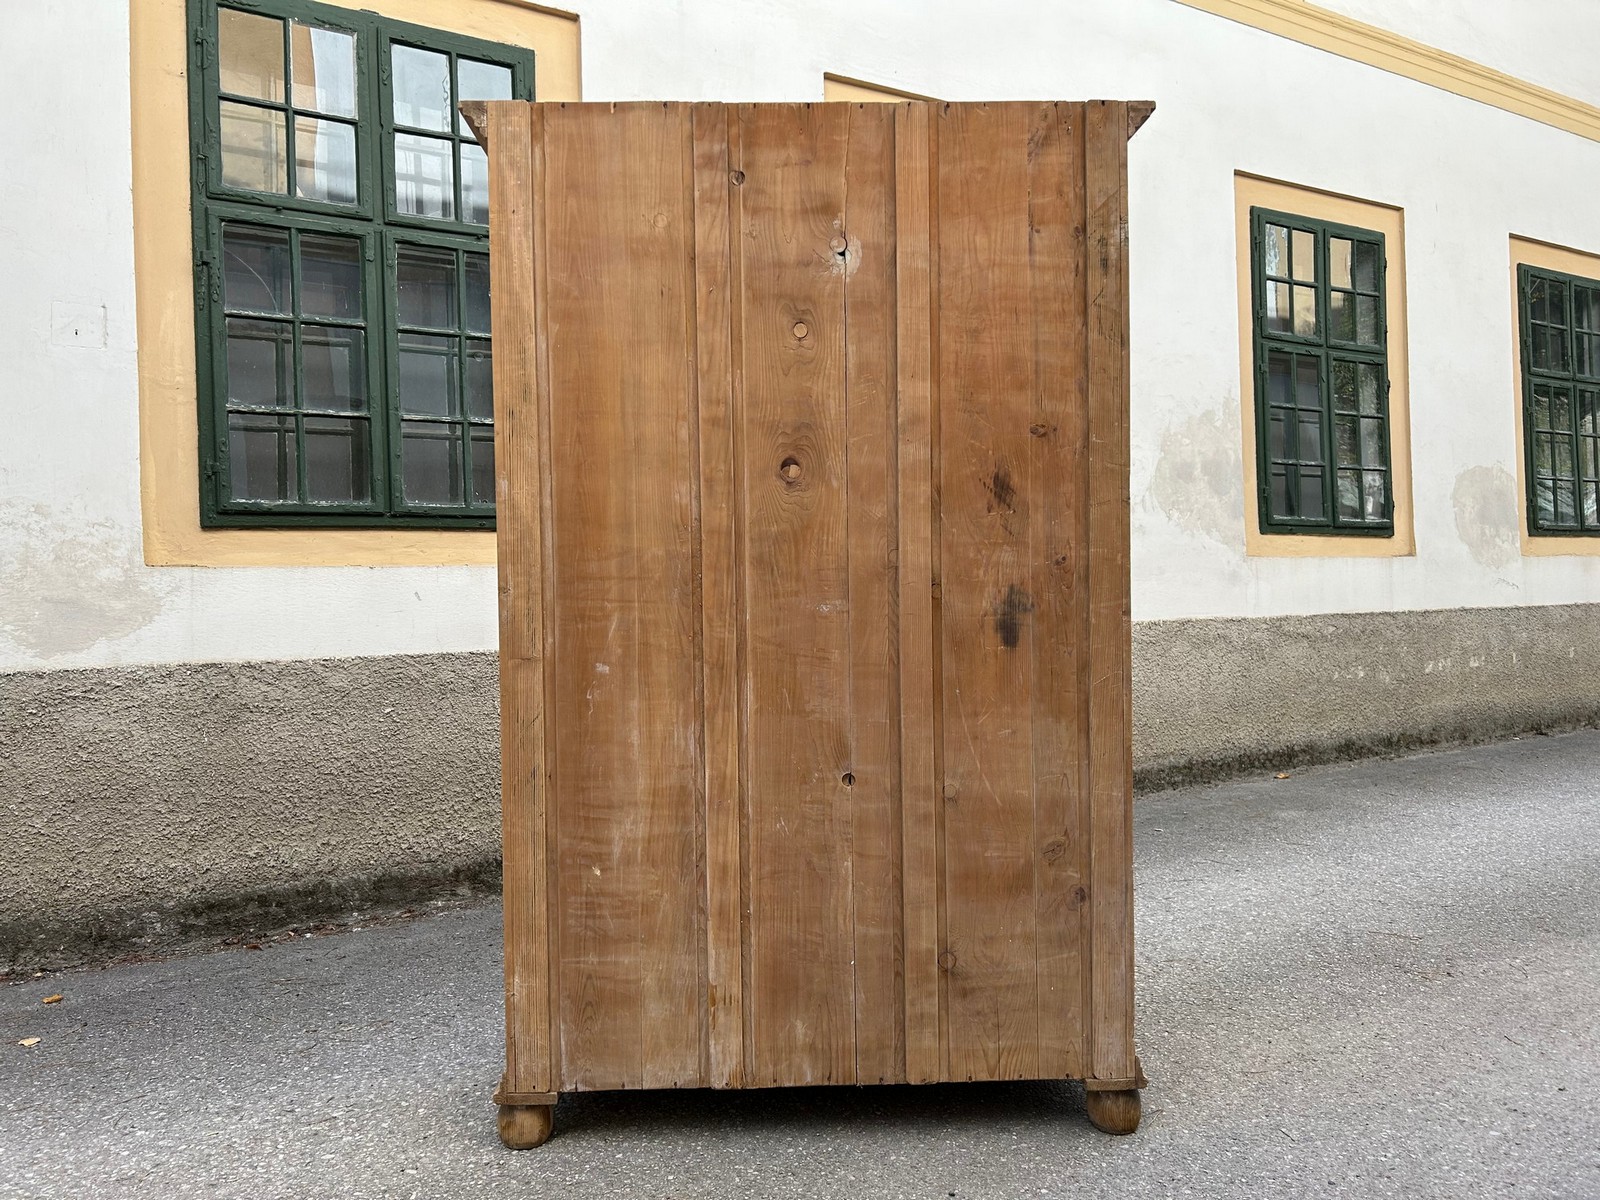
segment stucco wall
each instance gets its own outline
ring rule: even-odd
[[[1509,233],[1600,250],[1591,197],[1600,193],[1599,144],[1165,0],[985,5],[897,0],[597,1],[580,5],[585,96],[592,98],[818,99],[826,70],[956,99],[1109,96],[1152,98],[1161,106],[1131,151],[1134,607],[1138,619],[1576,603],[1600,596],[1600,558],[1525,558],[1504,543],[1516,520]],[[7,44],[23,49],[0,79],[7,170],[0,179],[0,339],[6,436],[0,447],[0,672],[150,663],[492,650],[495,592],[490,568],[148,568],[142,564],[129,184],[128,7],[123,0],[70,0],[7,14]],[[1406,218],[1417,555],[1390,561],[1256,559],[1244,554],[1232,195],[1236,169],[1400,205]],[[1563,18],[1582,20],[1583,2],[1546,3],[1541,19],[1496,38],[1498,61],[1512,68],[1555,39]],[[1556,170],[1562,187],[1528,187]]]
[[[469,654],[279,663],[214,664],[0,675],[0,879],[0,970],[63,962],[216,930],[234,932],[254,920],[285,925],[302,915],[467,878],[493,879],[499,847],[496,673],[492,655]],[[1600,722],[1600,605],[1141,624],[1135,630],[1136,769],[1145,788],[1250,767],[1278,769],[1345,756]]]

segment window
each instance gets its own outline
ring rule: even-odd
[[[1387,341],[1385,239],[1383,233],[1261,208],[1251,208],[1251,246],[1253,361],[1259,522],[1262,533],[1393,536],[1395,492],[1391,470]]]
[[[1530,535],[1600,535],[1600,281],[1521,264],[1518,269],[1523,420]]]
[[[198,66],[191,83],[202,523],[210,526],[299,525],[488,527],[493,523],[493,413],[487,255],[487,158],[456,112],[459,100],[532,98],[533,56],[524,49],[421,28],[362,12],[290,0],[251,3],[248,9],[201,0],[190,9]]]

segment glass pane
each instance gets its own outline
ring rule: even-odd
[[[295,107],[338,116],[356,117],[356,67],[354,35],[295,22],[290,29],[292,61],[292,102]],[[308,466],[310,461],[310,450],[307,446]]]
[[[1322,492],[1322,473],[1316,470],[1301,470],[1298,493],[1299,501],[1298,517],[1310,520],[1325,520]]]
[[[1290,355],[1272,351],[1268,356],[1267,373],[1267,397],[1269,405],[1287,407],[1293,404],[1290,386],[1291,373],[1293,360]]]
[[[1361,498],[1360,471],[1340,471],[1336,477],[1335,485],[1337,514],[1342,520],[1360,520],[1362,511]]]
[[[1355,298],[1357,322],[1357,338],[1362,344],[1374,345],[1379,342],[1378,307],[1376,297],[1359,296]]]
[[[1600,335],[1588,334],[1577,334],[1574,339],[1574,348],[1576,352],[1576,372],[1581,375],[1591,377],[1600,376]]]
[[[292,407],[294,402],[293,377],[293,344],[292,325],[228,317],[226,324],[227,345],[226,350],[227,398],[230,406],[271,407]]]
[[[249,501],[294,501],[298,499],[296,442],[294,417],[265,414],[234,414],[229,414],[228,439],[230,490],[233,499]]]
[[[1311,337],[1317,334],[1317,324],[1315,303],[1316,297],[1315,289],[1311,287],[1294,287],[1293,291],[1294,325],[1293,332],[1298,335]]]
[[[285,119],[281,112],[222,100],[220,104],[220,128],[222,180],[226,186],[264,192],[282,193],[287,191],[287,165]]]
[[[1535,471],[1541,474],[1548,475],[1553,472],[1553,438],[1548,434],[1541,434],[1535,437]]]
[[[1578,427],[1580,432],[1589,435],[1600,433],[1600,405],[1600,392],[1580,388],[1577,394],[1578,406]]]
[[[1563,391],[1553,389],[1550,394],[1550,428],[1560,431],[1570,431],[1572,427],[1569,396]]]
[[[1352,266],[1353,244],[1350,240],[1338,237],[1329,237],[1329,262],[1330,282],[1333,287],[1352,288]]]
[[[303,315],[320,317],[361,319],[363,313],[360,244],[356,239],[305,233],[300,237],[300,265],[301,275],[300,310]]]
[[[1316,278],[1315,259],[1315,238],[1312,233],[1300,230],[1293,230],[1291,234],[1292,250],[1291,258],[1293,278],[1299,281],[1314,282]]]
[[[1600,523],[1600,486],[1592,483],[1582,485],[1583,507],[1583,522],[1586,527],[1592,528]]]
[[[494,443],[492,433],[474,430],[470,447],[472,458],[472,503],[477,504],[492,504],[495,500]]]
[[[454,174],[451,141],[403,133],[395,135],[395,177],[397,210],[402,213],[439,219],[455,219]]]
[[[298,116],[295,129],[296,193],[301,197],[339,204],[354,204],[357,199],[355,130],[353,126],[334,121]]]
[[[1271,470],[1270,477],[1269,500],[1269,512],[1272,517],[1281,519],[1292,515],[1288,510],[1286,469],[1279,467]]]
[[[363,330],[351,328],[304,325],[302,329],[301,367],[302,375],[301,408],[353,412],[365,409],[365,344]],[[311,461],[308,447],[308,467]]]
[[[1387,482],[1385,474],[1380,471],[1365,471],[1364,476],[1364,516],[1366,520],[1377,522],[1384,520],[1387,495]]]
[[[1320,393],[1319,370],[1317,358],[1301,357],[1296,360],[1296,403],[1302,408],[1321,409]]]
[[[289,313],[289,234],[285,231],[226,223],[222,232],[224,303],[226,309],[266,313]]]
[[[445,55],[395,43],[391,47],[393,118],[396,124],[446,132],[452,127],[451,116],[453,109],[450,91],[449,58]]]
[[[1588,332],[1600,332],[1600,291],[1583,287],[1574,287],[1573,298],[1573,321],[1575,329]]]
[[[1553,483],[1555,506],[1555,522],[1559,525],[1570,526],[1576,523],[1574,485],[1571,481]]]
[[[463,142],[460,148],[462,185],[462,220],[481,225],[487,225],[489,218],[489,196],[488,161],[485,152],[478,146]]]
[[[1565,323],[1565,282],[1539,277],[1535,277],[1530,281],[1529,296],[1533,320],[1548,323]]]
[[[1563,479],[1570,479],[1576,476],[1573,447],[1571,441],[1566,438],[1553,438],[1554,463],[1553,468],[1553,474]]]
[[[1550,429],[1550,399],[1548,389],[1537,387],[1533,389],[1533,424],[1536,429]]]
[[[1353,363],[1335,360],[1330,364],[1330,377],[1333,405],[1336,409],[1355,410],[1357,405],[1356,396],[1356,367]]]
[[[1354,258],[1353,281],[1356,288],[1362,292],[1376,293],[1379,289],[1382,267],[1381,257],[1377,243],[1357,242],[1354,248]]]
[[[1285,412],[1280,409],[1269,409],[1268,441],[1268,455],[1271,460],[1280,461],[1288,458],[1287,439],[1287,425]]]
[[[304,423],[304,439],[307,499],[314,502],[333,503],[359,503],[369,498],[368,472],[368,422],[364,419],[306,417]]]
[[[459,101],[512,99],[512,71],[507,67],[460,57],[457,62]],[[457,113],[459,131],[469,138],[473,135],[465,121]]]
[[[1548,526],[1554,523],[1555,514],[1553,485],[1547,480],[1537,480],[1535,486],[1535,501],[1538,523],[1542,526]]]
[[[455,425],[402,421],[402,487],[407,503],[460,505],[462,500],[461,455],[459,443],[459,427]]]
[[[1353,294],[1339,291],[1330,291],[1329,299],[1330,336],[1335,339],[1352,343],[1356,338],[1356,319],[1355,302],[1356,298]]]
[[[218,8],[218,86],[223,92],[280,103],[285,97],[283,22],[278,19],[226,8]]]
[[[1380,419],[1368,418],[1361,422],[1361,465],[1371,468],[1380,468],[1384,466],[1383,447],[1383,423]]]
[[[456,338],[402,333],[398,337],[398,395],[402,412],[408,415],[447,417],[457,415]]]
[[[1600,475],[1600,461],[1596,460],[1600,457],[1595,438],[1582,438],[1580,443],[1581,469],[1582,477],[1593,479]]]
[[[1285,333],[1290,332],[1290,287],[1286,284],[1269,282],[1266,286],[1266,328],[1268,332]]]
[[[1300,462],[1318,464],[1324,461],[1321,442],[1321,414],[1307,412],[1303,410],[1299,413],[1298,426],[1298,438],[1296,448],[1296,457]]]
[[[1362,414],[1373,415],[1380,413],[1380,368],[1375,364],[1359,364],[1357,369],[1359,382],[1359,409]]]
[[[399,324],[451,329],[457,328],[455,254],[451,251],[402,245],[398,247],[396,262]]]
[[[469,417],[487,420],[493,419],[493,390],[491,344],[484,340],[468,340],[467,347],[465,378],[466,388],[466,406]]]
[[[1357,417],[1338,417],[1335,423],[1337,447],[1337,464],[1342,467],[1348,466],[1352,467],[1360,465],[1360,442]]]
[[[1268,223],[1265,227],[1264,250],[1264,265],[1266,274],[1279,277],[1288,277],[1288,230],[1284,227]]]
[[[490,289],[490,275],[488,257],[477,254],[467,254],[465,258],[465,327],[468,332],[487,334],[491,331]]]

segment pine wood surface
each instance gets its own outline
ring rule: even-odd
[[[490,150],[499,519],[509,1095],[596,1089],[1036,1078],[1133,1079],[1125,142],[1149,109],[1119,102],[968,104],[494,104],[469,114]]]

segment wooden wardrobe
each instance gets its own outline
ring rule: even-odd
[[[1143,1081],[1133,1045],[1126,142],[1153,106],[1133,103],[493,104],[464,106],[490,155],[502,720],[507,1061],[497,1100],[507,1145],[539,1145],[560,1092],[1083,1078],[1096,1124],[1131,1132]]]

